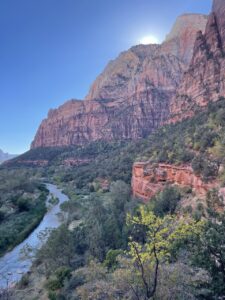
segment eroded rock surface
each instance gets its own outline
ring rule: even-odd
[[[166,185],[171,184],[175,184],[181,187],[187,187],[192,188],[195,193],[200,196],[205,196],[208,190],[218,187],[218,184],[215,182],[205,183],[200,176],[195,175],[193,170],[190,166],[186,165],[181,166],[177,166],[166,164],[153,164],[146,162],[138,162],[133,165],[132,180],[132,190],[134,196],[143,200],[148,201],[155,195],[160,191],[164,189]]]
[[[208,20],[205,32],[199,31],[197,37],[194,48],[193,55],[189,68],[184,74],[184,76],[175,96],[174,96],[170,107],[171,121],[175,122],[191,116],[194,114],[197,109],[204,107],[209,103],[217,100],[221,97],[225,97],[225,0],[214,0],[213,11],[209,17]]]
[[[144,138],[157,128],[167,120],[169,115],[169,106],[171,99],[175,94],[178,87],[181,81],[182,75],[187,68],[191,58],[197,31],[205,29],[207,17],[200,15],[184,15],[179,18],[165,42],[161,45],[138,45],[120,54],[118,58],[108,64],[105,70],[96,80],[90,90],[85,101],[72,100],[67,102],[57,109],[50,111],[47,117],[40,126],[32,144],[32,148],[52,146],[82,145],[91,141],[102,140],[113,141],[111,140],[134,139]]]

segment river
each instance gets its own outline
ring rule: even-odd
[[[49,184],[45,184],[50,193],[49,198],[51,194],[55,197],[59,199],[58,203],[50,208],[39,225],[22,243],[17,246],[11,251],[7,253],[2,257],[0,259],[0,288],[6,288],[8,284],[11,284],[19,281],[25,272],[26,273],[30,270],[32,263],[32,258],[21,259],[21,251],[27,244],[37,249],[41,247],[41,244],[38,235],[43,231],[48,228],[55,228],[59,227],[60,223],[60,218],[59,220],[58,214],[60,211],[60,205],[64,202],[68,200],[68,197],[64,194],[55,185]]]

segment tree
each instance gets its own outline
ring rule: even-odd
[[[24,198],[19,198],[17,202],[17,205],[20,212],[27,211],[30,209],[30,202],[33,200]]]
[[[129,245],[130,249],[128,253],[131,257],[137,273],[139,276],[142,283],[144,294],[144,300],[151,299],[156,294],[158,282],[159,270],[160,266],[170,261],[172,253],[176,244],[193,235],[199,235],[203,222],[195,222],[194,220],[190,219],[177,220],[175,216],[168,215],[162,218],[155,216],[152,211],[147,210],[143,205],[140,209],[139,215],[132,218],[128,217],[128,223],[133,224],[133,227],[142,225],[146,233],[146,243],[141,243],[136,241],[131,238]],[[136,299],[139,299],[138,295]]]
[[[125,208],[130,199],[130,187],[124,182],[120,180],[119,181],[113,182],[110,187],[110,188],[111,208],[114,215],[118,221],[118,224],[121,230],[122,230],[126,216]]]
[[[209,221],[205,223],[200,238],[196,238],[191,245],[190,249],[192,253],[193,263],[198,266],[207,270],[213,280],[210,284],[210,288],[214,297],[213,299],[220,299],[220,297],[225,295],[225,213],[221,214],[223,215],[217,215],[216,219],[214,215]]]
[[[72,260],[74,256],[75,248],[72,235],[68,229],[66,225],[62,225],[60,228],[52,230],[52,231],[47,241],[37,253],[36,258],[45,264],[46,272],[48,274],[53,272],[60,267],[72,267]]]
[[[172,187],[166,187],[162,192],[151,201],[150,206],[153,205],[153,212],[158,216],[163,216],[166,214],[174,214],[178,204],[181,198],[181,196],[179,192],[176,188]]]
[[[87,246],[89,250],[90,255],[102,261],[104,260],[106,248],[106,240],[105,225],[107,218],[107,212],[101,200],[95,196],[91,196],[91,202],[92,204],[90,208],[87,216],[87,220],[85,226],[85,233]]]

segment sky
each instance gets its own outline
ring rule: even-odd
[[[177,16],[184,13],[202,13],[207,14],[211,11],[212,0],[79,0],[0,0],[0,148],[6,152],[19,154],[28,150],[40,123],[47,115],[49,109],[57,107],[70,99],[83,99],[88,92],[92,82],[103,70],[109,60],[116,58],[120,52],[128,49],[132,46],[138,44],[149,36],[161,42],[170,30]]]

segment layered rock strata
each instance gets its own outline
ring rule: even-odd
[[[200,176],[195,175],[193,169],[189,166],[186,165],[182,166],[177,166],[165,164],[158,164],[154,165],[150,163],[146,162],[138,162],[133,165],[132,180],[132,188],[134,196],[147,202],[148,201],[159,192],[164,189],[166,185],[171,184],[175,184],[181,187],[187,187],[192,188],[195,193],[200,196],[206,195],[207,191],[218,186],[216,182],[205,183]]]
[[[171,99],[175,94],[178,87],[181,81],[182,75],[187,68],[191,58],[197,31],[204,30],[207,21],[207,17],[202,15],[186,15],[179,17],[174,27],[164,43],[161,45],[141,45],[133,47],[129,50],[123,53],[115,60],[109,63],[105,70],[96,80],[90,90],[85,101],[72,100],[67,102],[57,109],[50,111],[47,118],[42,122],[32,144],[31,148],[54,146],[81,145],[92,141],[101,140],[109,141],[127,139],[137,139],[145,137],[157,128],[167,120],[169,115],[169,106]]]
[[[188,117],[193,116],[195,112],[206,105],[211,102],[216,101],[222,97],[225,97],[225,0],[214,0],[213,11],[209,17],[204,35],[201,30],[198,33],[194,48],[193,55],[189,68],[184,74],[182,81],[176,93],[171,102],[170,108],[171,122],[176,122]]]

